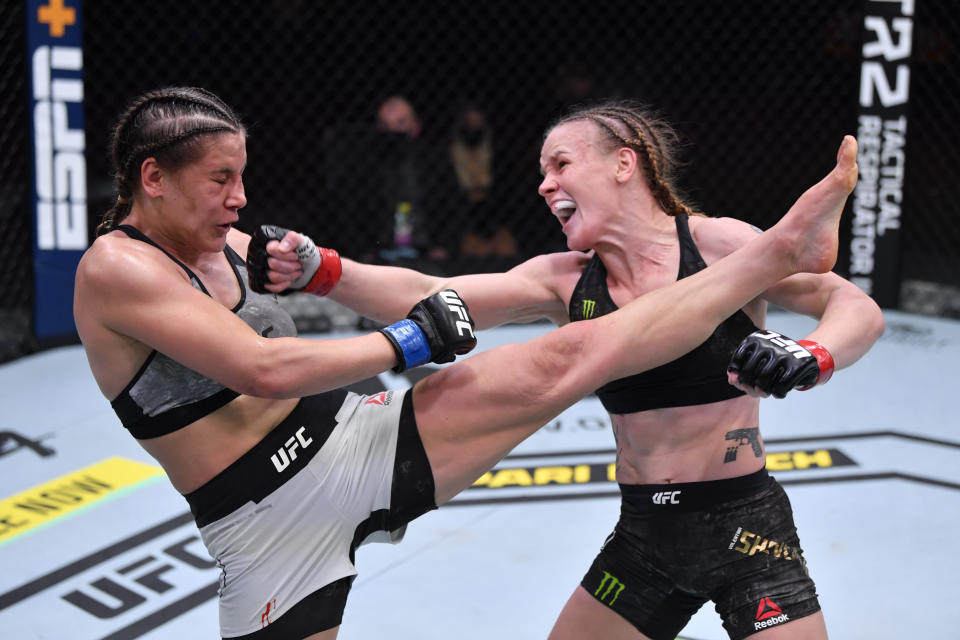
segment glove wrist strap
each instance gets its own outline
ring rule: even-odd
[[[380,330],[389,339],[397,354],[398,364],[392,370],[397,373],[429,362],[431,358],[431,350],[427,339],[423,332],[417,324],[411,320],[405,319],[390,325]]]
[[[342,263],[339,254],[336,250],[327,248],[318,248],[321,259],[320,265],[309,282],[304,287],[302,291],[319,296],[325,296],[330,293],[339,281],[342,273]]]
[[[803,387],[798,387],[798,390],[808,390],[816,386],[824,384],[830,379],[834,371],[835,367],[834,359],[825,347],[813,341],[807,340],[798,340],[797,343],[805,348],[816,358],[820,371],[818,378],[813,384]]]

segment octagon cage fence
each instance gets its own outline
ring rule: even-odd
[[[203,86],[218,94],[242,115],[249,128],[246,207],[237,226],[248,232],[262,222],[298,229],[349,257],[417,267],[439,275],[505,269],[537,253],[565,249],[563,234],[538,195],[540,142],[547,123],[570,107],[611,98],[635,100],[651,106],[679,131],[683,163],[678,180],[690,202],[708,215],[737,217],[765,229],[776,221],[805,188],[827,173],[843,134],[858,132],[865,45],[879,37],[863,27],[875,0],[713,2],[689,0],[617,0],[586,2],[351,0],[198,1],[65,0],[82,11],[83,87],[88,238],[114,197],[106,150],[111,123],[129,99],[148,89],[173,85]],[[951,207],[960,199],[960,64],[960,15],[953,0],[917,0],[898,3],[909,27],[909,94],[902,111],[909,123],[903,157],[902,192],[898,197],[897,296],[888,306],[924,314],[960,318],[960,222]],[[31,116],[27,30],[29,2],[0,4],[0,261],[0,363],[77,338],[73,334],[52,341],[36,335]],[[325,331],[366,322],[327,300],[287,301],[302,332]],[[404,96],[419,118],[420,135],[385,135],[377,123],[378,106],[389,96]],[[455,149],[483,150],[464,165],[454,164]],[[892,45],[904,44],[903,23],[892,22]],[[385,173],[394,164],[410,170],[400,180]],[[841,257],[836,270],[847,278],[850,261]],[[906,88],[888,79],[888,95]],[[850,247],[851,230],[846,226],[842,245]]]

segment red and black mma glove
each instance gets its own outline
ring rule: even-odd
[[[303,273],[278,295],[287,295],[300,291],[320,296],[326,296],[339,281],[342,271],[341,258],[336,250],[325,248],[318,248],[308,236],[301,234],[301,242],[295,250]],[[265,284],[270,284],[268,260],[269,256],[266,249],[267,243],[272,240],[282,240],[290,230],[274,225],[260,225],[252,235],[247,252],[247,263],[248,277],[251,288],[258,293],[271,293],[265,289]]]
[[[807,340],[795,341],[774,331],[756,331],[747,336],[740,344],[728,366],[728,371],[737,374],[741,384],[755,387],[778,398],[783,398],[792,389],[807,390],[817,385],[827,382],[832,375],[835,365],[832,357],[824,347],[815,342]]]
[[[389,340],[397,355],[397,365],[392,369],[395,373],[430,362],[445,363],[454,361],[456,355],[462,355],[472,350],[478,344],[473,330],[475,325],[467,306],[454,290],[444,290],[432,295],[416,304],[405,319],[379,330]]]

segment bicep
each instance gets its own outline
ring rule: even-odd
[[[544,318],[548,318],[559,324],[563,322],[565,312],[564,303],[559,293],[554,272],[539,258],[534,258],[506,272],[485,274],[476,274],[454,277],[445,282],[443,286],[455,289],[466,302],[479,330],[511,322],[529,322]]]
[[[772,303],[789,311],[820,319],[831,302],[843,297],[860,297],[860,292],[855,286],[834,273],[819,274],[799,273],[782,280],[765,291],[762,297]]]
[[[256,346],[262,339],[246,323],[213,299],[192,287],[186,280],[167,270],[136,268],[114,276],[100,287],[98,314],[101,323],[105,328],[133,339],[204,375],[231,387],[240,387],[250,378],[246,368],[252,364],[249,354],[255,353]]]

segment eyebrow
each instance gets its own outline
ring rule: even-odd
[[[211,173],[218,174],[222,174],[231,175],[235,173],[235,169],[228,167],[217,168],[212,170]],[[240,170],[240,174],[244,171],[246,167],[245,163],[244,165]]]
[[[566,150],[556,149],[551,154],[546,157],[547,163],[551,162],[555,162],[558,156],[566,152]],[[545,175],[544,164],[541,164],[539,170],[541,175]]]

